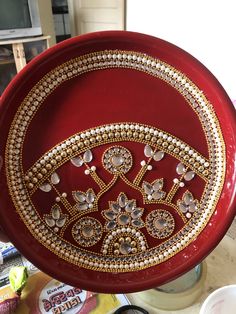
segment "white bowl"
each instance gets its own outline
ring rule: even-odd
[[[230,286],[225,286],[216,290],[207,297],[202,306],[200,312],[200,314],[235,314],[236,312],[236,285],[228,285]]]

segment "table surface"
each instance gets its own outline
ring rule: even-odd
[[[207,275],[203,293],[199,299],[191,306],[187,308],[175,311],[166,311],[154,308],[145,304],[134,295],[129,293],[129,298],[132,303],[143,307],[150,312],[148,313],[151,314],[199,314],[200,309],[202,304],[208,295],[215,290],[223,286],[232,284],[236,284],[236,220],[235,220],[226,236],[222,240],[212,253],[206,258],[207,268]]]

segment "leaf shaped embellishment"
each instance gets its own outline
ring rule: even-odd
[[[50,227],[54,227],[55,225],[56,224],[54,219],[50,217],[46,216],[45,219],[46,224]]]
[[[142,186],[144,190],[145,194],[149,195],[153,193],[153,186],[149,183],[145,181],[144,181],[142,185]]]
[[[81,167],[82,166],[84,162],[82,158],[80,156],[76,156],[78,157],[75,157],[70,160],[73,165],[77,167]]]
[[[191,192],[187,191],[186,191],[183,196],[183,201],[184,201],[186,205],[190,205],[194,200],[194,198]]]
[[[150,146],[151,145],[146,145],[144,148],[144,155],[147,157],[152,157],[154,153],[154,152]]]
[[[55,185],[59,184],[60,180],[60,179],[59,175],[55,172],[51,175],[51,182],[54,186]]]
[[[195,173],[193,171],[189,171],[184,175],[184,179],[187,181],[188,181],[192,180],[195,176]]]
[[[118,198],[118,202],[120,207],[123,208],[126,206],[127,202],[127,198],[125,194],[123,193],[121,193]]]
[[[76,191],[72,192],[73,197],[76,202],[80,202],[81,203],[86,201],[86,198],[85,193],[79,191]]]
[[[52,190],[52,186],[48,183],[45,183],[43,184],[38,188],[44,192],[50,192]]]
[[[66,217],[60,217],[60,218],[56,220],[56,226],[60,227],[60,228],[64,226],[66,221]]]
[[[52,218],[56,220],[60,218],[61,214],[61,211],[59,206],[58,205],[54,205],[51,210],[51,214]]]
[[[90,204],[94,202],[95,200],[95,195],[92,189],[91,189],[87,191],[86,196],[86,202]]]
[[[155,153],[154,152],[153,158],[155,161],[159,161],[162,160],[165,154],[163,151],[159,151]]]
[[[186,172],[186,169],[184,164],[180,163],[179,163],[176,168],[176,170],[177,174],[182,175]]]
[[[84,163],[85,161],[87,163],[92,161],[93,157],[91,150],[87,150],[87,152],[86,150],[83,156]]]
[[[155,180],[152,184],[152,186],[155,192],[156,191],[161,190],[163,187],[163,178]]]

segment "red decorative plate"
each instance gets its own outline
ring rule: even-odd
[[[33,60],[14,80],[2,97],[0,124],[0,154],[3,160],[0,179],[1,223],[11,240],[26,257],[42,270],[65,283],[92,291],[103,292],[131,292],[155,287],[176,278],[196,265],[216,246],[226,231],[235,214],[234,194],[235,190],[235,113],[231,103],[221,86],[207,69],[186,52],[164,41],[149,36],[126,32],[102,32],[82,36],[69,40],[50,49]]]

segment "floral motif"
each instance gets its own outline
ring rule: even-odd
[[[187,181],[191,181],[195,176],[195,172],[191,171],[192,170],[188,171],[187,170],[187,169],[184,164],[180,163],[179,163],[176,168],[176,170],[177,174],[182,175],[184,176],[184,180]]]
[[[192,214],[193,213],[198,209],[199,203],[197,199],[194,199],[194,197],[192,193],[187,190],[183,195],[182,198],[182,200],[178,200],[177,203],[178,207],[182,213],[184,213],[187,218],[191,218]]]
[[[81,167],[84,163],[88,163],[92,161],[93,157],[92,151],[90,150],[86,150],[83,155],[84,156],[77,156],[71,159],[71,163],[76,167]]]
[[[151,157],[152,158],[156,161],[158,161],[162,160],[165,154],[163,151],[155,151],[152,149],[150,145],[146,145],[144,148],[144,155],[149,158]]]
[[[127,173],[130,169],[132,165],[132,156],[129,150],[124,147],[119,146],[115,146],[106,150],[103,155],[103,165],[106,170],[113,174],[122,173]]]
[[[60,206],[58,204],[54,204],[56,205],[53,205],[49,214],[44,215],[44,218],[46,223],[49,227],[53,228],[54,231],[57,232],[59,231],[59,228],[61,228],[64,226],[67,219],[67,215],[62,213]]]
[[[173,217],[171,213],[165,210],[159,209],[153,211],[149,213],[146,219],[146,223],[147,229],[150,235],[156,238],[161,239],[169,237],[173,232],[175,227],[175,222]]]
[[[142,221],[141,217],[143,213],[144,209],[136,206],[136,202],[134,199],[130,200],[128,200],[127,195],[126,197],[125,193],[120,193],[118,197],[116,202],[109,202],[110,205],[108,210],[101,211],[104,217],[104,218],[109,221],[106,223],[106,230],[109,231],[114,229],[118,226],[127,226],[129,225],[136,228],[141,228],[144,226],[144,222]]]
[[[59,185],[60,179],[59,175],[55,172],[53,173],[52,173],[49,181],[51,182],[49,183],[47,182],[41,185],[41,186],[38,188],[44,192],[50,192],[52,189],[52,185],[57,185],[58,183]]]
[[[82,211],[86,210],[91,209],[94,207],[94,203],[96,202],[96,196],[93,190],[91,188],[86,191],[88,192],[77,191],[73,191],[72,194],[73,197],[76,202],[76,205],[73,207],[77,210]]]
[[[72,229],[72,234],[74,238],[81,246],[85,247],[89,247],[95,245],[100,239],[102,235],[102,226],[100,222],[96,219],[91,217],[84,217],[75,223]]]
[[[159,178],[161,179],[157,179],[151,183],[144,181],[142,185],[142,187],[146,196],[149,201],[153,201],[152,200],[156,201],[160,200],[164,198],[166,194],[163,190],[162,192],[164,181],[163,183],[163,178]]]

